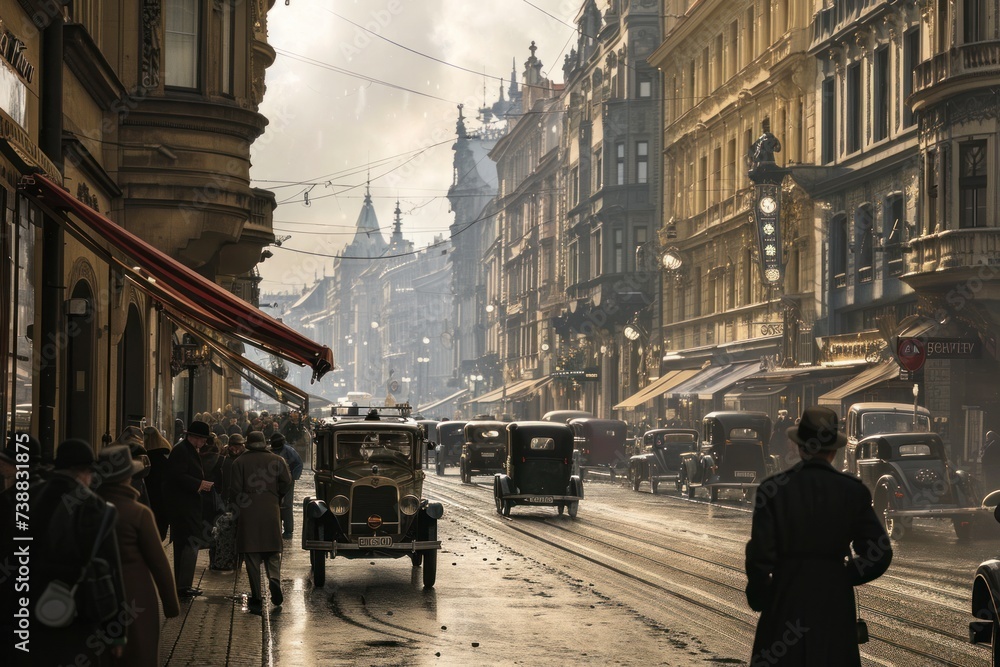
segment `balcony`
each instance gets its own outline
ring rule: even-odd
[[[985,278],[995,277],[1000,270],[1000,227],[949,230],[913,239],[910,243],[913,251],[911,270],[900,278],[915,288],[938,287],[952,289],[962,281],[975,279],[981,281]]]
[[[915,111],[924,106],[935,103],[946,97],[969,89],[986,88],[997,83],[996,79],[1000,77],[1000,40],[991,40],[958,46],[946,52],[936,54],[932,58],[917,65],[914,72],[914,91],[911,104]],[[993,78],[983,78],[992,74]]]

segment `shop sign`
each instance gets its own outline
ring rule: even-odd
[[[559,370],[551,372],[551,377],[556,379],[571,380],[579,382],[589,381],[590,382],[600,381],[600,371],[598,367],[589,367],[582,370]]]
[[[980,359],[982,355],[982,344],[978,338],[937,338],[929,337],[925,339],[926,359]]]
[[[897,343],[897,356],[900,366],[904,369],[910,371],[917,371],[922,367],[927,357],[926,349],[922,340],[918,338],[900,338]]]

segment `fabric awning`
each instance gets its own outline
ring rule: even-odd
[[[852,395],[880,383],[897,378],[899,374],[900,369],[894,359],[869,368],[849,380],[843,384],[820,396],[817,400],[819,405],[834,409],[839,412],[842,407],[842,401]]]
[[[779,384],[758,384],[754,385],[746,385],[742,387],[731,390],[725,394],[724,399],[745,399],[762,398],[781,393],[787,389],[787,385]]]
[[[309,405],[309,394],[268,372],[258,365],[229,348],[229,346],[202,331],[196,329],[188,331],[199,343],[207,345],[220,357],[224,364],[255,388],[282,404],[307,413]]]
[[[501,387],[488,392],[478,397],[474,397],[464,403],[487,403],[498,402],[504,400],[504,393],[506,388],[507,400],[512,400],[513,396],[533,384],[536,380],[522,380]]]
[[[330,349],[311,340],[258,309],[154,247],[76,199],[58,184],[44,176],[35,174],[21,178],[20,190],[36,204],[63,224],[67,230],[111,265],[116,266],[140,288],[177,317],[229,335],[264,351],[312,368],[314,381],[333,368],[333,358]],[[108,248],[108,244],[129,260],[121,260]]]
[[[513,395],[509,390],[508,392],[508,400],[522,400],[530,396],[552,381],[551,377],[547,376],[536,380],[530,381],[528,385],[520,387]]]
[[[623,401],[613,406],[612,410],[631,410],[657,398],[668,392],[675,387],[691,378],[700,372],[697,368],[693,370],[681,370],[669,371],[659,378]]]
[[[699,371],[695,376],[675,387],[667,393],[674,396],[694,396],[703,400],[711,400],[715,394],[728,388],[740,380],[759,371],[760,365],[759,360],[749,362],[741,362],[720,366],[712,366]]]
[[[466,388],[458,391],[444,398],[435,401],[431,403],[418,406],[417,411],[419,413],[426,411],[432,410],[451,401],[458,399],[469,393],[469,389]]]

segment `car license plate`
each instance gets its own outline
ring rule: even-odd
[[[553,503],[553,496],[528,496],[528,502],[537,503]]]
[[[361,547],[387,547],[392,545],[392,537],[387,536],[383,537],[358,537],[358,545]]]
[[[756,477],[756,472],[752,471],[736,471],[733,475],[737,478],[749,478],[752,482]]]
[[[496,455],[495,454],[494,452],[482,452],[481,455],[484,458],[492,458]]]

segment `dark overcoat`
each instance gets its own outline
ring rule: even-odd
[[[163,488],[169,454],[170,450],[166,448],[158,448],[149,451],[150,469],[145,481],[152,511],[155,517],[161,540],[165,538],[169,524],[168,511],[169,503],[164,499]]]
[[[204,530],[201,494],[198,490],[205,477],[200,456],[192,444],[185,439],[173,448],[166,462],[163,491],[163,497],[168,507],[168,517],[171,524],[183,529],[186,534],[200,535]]]
[[[861,664],[857,639],[854,587],[875,579],[885,572],[893,558],[889,539],[873,509],[870,492],[858,479],[835,470],[827,461],[814,459],[800,463],[763,481],[757,492],[750,540],[746,546],[747,600],[751,608],[760,612],[750,664],[847,667]]]
[[[247,450],[233,463],[232,494],[238,507],[236,546],[239,553],[257,553],[280,552],[282,548],[282,529],[280,515],[280,500],[291,488],[291,476],[287,465],[281,456],[265,450]]]
[[[141,667],[157,664],[161,623],[159,611],[161,599],[165,615],[169,618],[178,617],[180,610],[172,569],[162,545],[152,512],[137,500],[138,493],[126,482],[102,484],[97,493],[119,510],[116,531],[122,565],[126,598],[134,606],[135,614],[127,629],[127,643],[122,657],[115,662],[115,666],[130,666]]]

